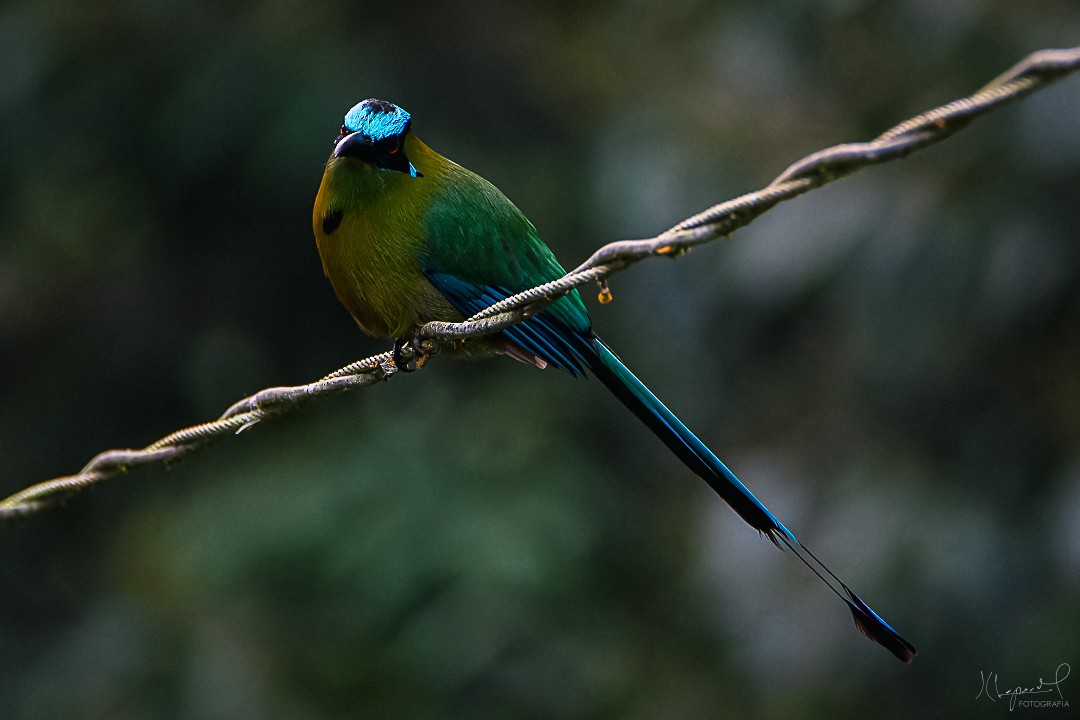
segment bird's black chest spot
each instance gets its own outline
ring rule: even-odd
[[[335,231],[339,226],[343,218],[343,212],[340,210],[331,210],[326,213],[322,220],[322,230],[324,234],[329,235]]]

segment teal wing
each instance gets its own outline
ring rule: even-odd
[[[481,186],[468,203],[463,197],[449,196],[432,208],[426,223],[427,250],[422,267],[429,281],[458,312],[468,317],[499,301],[517,293],[563,276],[565,271],[525,216],[496,189]],[[503,332],[503,336],[525,351],[575,375],[582,375],[594,362],[596,354],[589,316],[578,293],[575,291],[557,301],[541,314]]]
[[[577,376],[589,370],[697,475],[705,480],[748,524],[768,536],[775,544],[786,546],[846,603],[859,630],[907,664],[916,656],[916,650],[823,564],[742,483],[727,466],[646,387],[592,331],[586,309],[576,291],[552,304],[546,311],[501,333],[521,349]],[[469,195],[448,196],[429,213],[427,232],[428,245],[423,267],[428,279],[456,310],[467,317],[513,294],[561,277],[565,272],[526,218],[497,190],[470,173],[473,183]]]

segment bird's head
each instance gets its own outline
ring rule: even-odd
[[[420,173],[408,158],[406,152],[406,142],[410,137],[411,116],[408,112],[392,103],[373,98],[362,101],[349,110],[345,117],[331,155],[331,160],[342,158],[353,158],[369,166],[378,172],[393,172],[402,173],[412,178],[422,177]]]

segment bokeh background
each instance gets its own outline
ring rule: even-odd
[[[921,650],[909,668],[858,636],[845,609],[803,568],[751,531],[597,385],[503,361],[432,364],[423,371],[256,428],[170,469],[146,469],[71,500],[64,509],[0,528],[0,718],[820,718],[988,716],[1008,710],[977,696],[981,672],[999,672],[1003,686],[1030,685],[1065,661],[1080,668],[1080,76],[975,123],[940,147],[860,174],[777,208],[738,234],[674,262],[651,261],[613,279],[614,304],[591,304],[599,332],[810,546]],[[0,494],[77,469],[100,449],[142,446],[178,427],[214,417],[238,398],[269,385],[304,383],[388,345],[362,336],[332,295],[316,255],[309,216],[324,161],[346,108],[370,95],[402,103],[425,141],[497,183],[532,219],[568,266],[609,240],[653,234],[712,203],[761,186],[798,157],[830,144],[869,138],[911,114],[972,92],[1031,51],[1080,39],[1080,6],[1070,0],[769,3],[696,1],[385,3],[322,0],[254,2],[8,0],[0,15]],[[1080,677],[1063,683],[1065,698],[1080,704]]]

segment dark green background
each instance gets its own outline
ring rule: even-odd
[[[598,331],[804,540],[921,650],[910,668],[859,637],[843,607],[807,572],[749,529],[596,384],[503,361],[432,364],[424,371],[256,428],[170,469],[143,469],[42,516],[0,528],[0,718],[818,718],[995,716],[1008,710],[977,696],[981,671],[1001,673],[1002,686],[1031,685],[1067,661],[1077,670],[1061,687],[1075,708],[1080,692],[1080,76],[973,124],[947,143],[784,204],[736,235],[674,262],[651,261],[613,279],[614,304],[592,307]],[[77,469],[100,449],[141,446],[267,385],[300,384],[387,346],[357,332],[323,277],[310,229],[310,207],[341,115],[360,98],[380,96],[409,108],[422,139],[498,184],[533,220],[565,264],[576,264],[605,241],[653,234],[712,203],[761,186],[801,155],[838,142],[869,139],[900,119],[973,91],[1031,51],[1080,39],[1080,7],[1074,2],[759,2],[352,3],[330,0],[248,3],[21,0],[0,7],[0,494]]]

